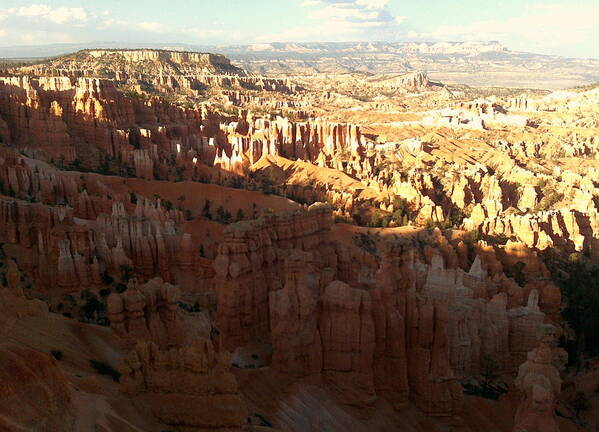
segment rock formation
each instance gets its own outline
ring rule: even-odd
[[[71,395],[67,380],[63,372],[58,366],[56,361],[50,354],[15,346],[3,345],[0,349],[0,378],[2,386],[0,410],[0,429],[7,430],[32,429],[62,431],[66,432],[72,430],[75,412],[71,404]]]
[[[247,409],[238,391],[236,379],[230,372],[230,360],[228,354],[215,352],[210,341],[197,341],[187,347],[162,350],[152,342],[140,342],[124,361],[123,372],[121,379],[121,391],[149,409],[159,420],[169,425],[178,426],[195,431],[240,431],[246,421]]]
[[[556,360],[556,351],[551,347],[553,336],[551,329],[544,328],[541,338],[540,344],[528,353],[526,361],[519,368],[517,377],[514,384],[522,394],[515,417],[514,432],[526,431],[531,432],[539,431],[556,432],[560,430],[558,426],[555,413],[556,399],[560,392],[562,382],[559,369],[559,364]]]
[[[304,249],[306,230],[281,230],[284,225],[293,226],[318,214],[316,208],[303,215],[273,216],[265,227],[262,221],[232,225],[215,261],[219,304],[217,318],[221,346],[231,350],[252,342],[272,343],[274,367],[294,377],[321,376],[347,403],[364,404],[372,402],[380,394],[401,408],[411,399],[423,410],[431,415],[446,416],[460,411],[462,400],[460,380],[480,374],[486,357],[495,359],[501,372],[512,373],[523,360],[521,356],[534,347],[537,332],[544,319],[537,290],[532,290],[525,305],[523,296],[511,297],[513,292],[503,292],[503,280],[490,277],[477,257],[468,273],[458,268],[447,268],[442,256],[435,252],[427,263],[415,258],[418,250],[408,244],[386,244],[382,262],[370,278],[346,271],[347,260],[352,260],[347,251],[335,250],[335,266],[323,267],[325,245],[330,245],[328,225],[319,231],[307,231],[318,234],[321,247]],[[457,263],[456,252],[446,243],[446,254]],[[284,256],[280,247],[290,248]],[[440,241],[448,241],[437,231]],[[363,262],[363,272],[370,264]],[[508,298],[514,303],[508,309]],[[257,291],[261,286],[268,292]]]
[[[238,430],[269,425],[282,430],[304,430],[306,417],[320,430],[364,430],[395,428],[446,430],[462,419],[474,429],[493,423],[466,392],[485,381],[490,358],[497,374],[519,400],[514,430],[557,430],[554,410],[560,387],[561,353],[547,335],[539,342],[538,334],[549,326],[566,339],[588,331],[571,318],[583,282],[593,281],[599,240],[599,172],[593,164],[599,152],[596,88],[549,94],[538,92],[513,98],[513,92],[439,85],[418,72],[406,75],[306,74],[273,78],[250,74],[220,55],[179,51],[96,49],[7,70],[0,79],[0,330],[12,340],[0,348],[0,376],[6,380],[8,404],[0,403],[0,427],[63,429],[83,407],[93,406],[97,422],[129,430]],[[495,45],[424,44],[394,47],[407,54],[504,52]],[[110,372],[123,359],[120,387],[95,372]],[[511,412],[510,400],[484,401]],[[569,298],[562,298],[561,286],[568,286]],[[379,45],[358,47],[375,52]]]
[[[131,344],[141,341],[153,341],[160,347],[164,349],[174,346],[181,346],[185,344],[186,336],[183,321],[179,307],[180,293],[177,287],[164,282],[159,278],[155,278],[140,286],[136,280],[129,281],[127,290],[122,294],[111,293],[107,300],[109,320],[114,330]]]

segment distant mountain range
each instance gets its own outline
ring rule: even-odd
[[[51,57],[88,48],[158,48],[221,53],[229,57],[235,64],[255,73],[274,75],[302,75],[316,73],[363,73],[380,74],[425,71],[434,80],[480,86],[491,86],[556,89],[599,82],[599,59],[580,59],[513,51],[494,41],[483,42],[402,42],[398,43],[376,42],[300,43],[274,43],[218,46],[179,44],[139,44],[112,42],[99,42],[76,44],[60,44],[33,46],[0,47],[0,57],[17,58]]]

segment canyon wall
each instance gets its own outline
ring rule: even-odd
[[[290,377],[319,377],[332,387],[347,404],[368,405],[381,395],[400,408],[411,400],[430,415],[446,416],[460,411],[462,400],[461,382],[480,375],[488,359],[493,359],[502,373],[513,373],[526,358],[526,353],[535,347],[537,330],[547,318],[539,306],[539,292],[532,288],[525,297],[520,287],[497,270],[492,277],[486,269],[500,262],[492,249],[477,257],[467,272],[458,267],[459,256],[439,230],[424,242],[441,245],[423,252],[412,242],[384,243],[380,264],[358,248],[342,245],[332,239],[330,232],[331,211],[325,207],[311,207],[307,212],[267,216],[254,222],[231,225],[215,259],[218,305],[216,323],[221,347],[231,351],[255,342],[272,346],[272,366]]]

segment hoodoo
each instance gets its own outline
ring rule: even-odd
[[[519,73],[566,75],[568,80],[596,76],[597,60],[576,60],[510,51],[498,42],[269,43],[195,50],[194,46],[127,48],[123,44],[76,47],[73,53],[37,59],[0,60],[0,431],[206,432],[327,431],[501,432],[581,432],[599,427],[597,383],[599,283],[599,90],[593,85],[560,91],[525,89]],[[400,24],[388,1],[304,2],[303,8],[322,7],[332,29],[388,29]],[[33,21],[78,28],[123,26],[86,8],[34,6],[0,10],[9,35],[13,20]],[[194,28],[145,21],[146,10],[127,25],[132,33],[153,30],[162,36],[219,34],[203,21],[213,13],[189,4],[185,11],[198,19]],[[495,81],[481,86],[479,73],[489,80],[510,80],[510,88]],[[165,16],[181,16],[174,6]],[[277,4],[274,14],[289,7]]]

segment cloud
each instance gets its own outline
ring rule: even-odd
[[[48,20],[56,24],[77,23],[85,23],[88,19],[88,14],[82,7],[70,8],[66,7],[52,8],[47,5],[37,4],[26,7],[12,8],[6,11],[8,15],[14,15],[20,17],[38,18],[44,20]]]
[[[384,9],[387,5],[388,4],[388,0],[356,0],[356,4],[360,6],[364,6],[370,9]]]
[[[477,21],[463,25],[440,26],[434,32],[422,33],[417,36],[421,39],[444,40],[497,40],[515,50],[544,52],[557,54],[570,52],[574,55],[582,55],[599,57],[599,53],[595,47],[594,52],[588,52],[588,48],[593,45],[595,41],[599,40],[599,27],[596,22],[599,15],[599,5],[593,4],[573,6],[569,4],[556,3],[532,6],[525,9],[517,16],[502,20],[491,20]]]
[[[197,26],[191,27],[176,25],[171,25],[161,22],[138,20],[112,16],[111,12],[103,9],[96,11],[89,8],[55,6],[51,4],[33,4],[4,9],[0,8],[0,20],[2,24],[0,32],[0,46],[31,44],[63,43],[113,40],[131,42],[144,42],[161,43],[166,41],[190,43],[214,41],[216,37],[224,35],[224,30],[219,28],[210,28],[218,26],[206,26],[199,30]],[[238,31],[226,32],[227,37],[233,40],[242,38]]]
[[[52,9],[46,5],[32,5],[28,7],[13,8],[8,10],[9,13],[14,14],[18,16],[29,17],[37,17],[46,15],[50,13]]]
[[[136,23],[136,27],[142,30],[153,32],[161,33],[162,32],[168,31],[168,27],[163,24],[156,22],[142,22],[137,24]]]
[[[398,26],[404,22],[405,17],[394,15],[388,8],[389,0],[304,0],[300,5],[307,9],[307,15],[309,22],[304,25],[290,28],[282,32],[274,34],[266,34],[258,37],[259,41],[265,42],[276,41],[298,41],[360,39],[392,39],[397,32]]]

